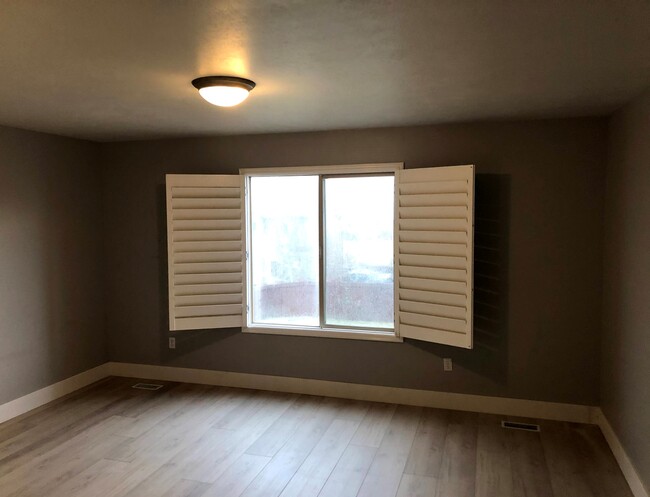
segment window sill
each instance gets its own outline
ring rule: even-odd
[[[392,342],[403,342],[403,339],[392,332],[370,331],[365,330],[337,329],[320,329],[281,327],[259,326],[245,326],[241,329],[244,333],[282,335],[309,337],[346,339],[361,340]]]

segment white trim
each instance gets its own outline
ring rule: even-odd
[[[398,336],[396,315],[394,313],[394,329],[384,330],[375,328],[357,329],[328,327],[324,322],[324,305],[322,293],[325,277],[323,273],[325,256],[324,235],[324,214],[323,209],[325,198],[319,198],[319,223],[320,261],[319,265],[320,277],[320,299],[319,306],[321,326],[279,325],[260,323],[253,323],[252,318],[255,311],[252,298],[253,260],[251,206],[251,177],[276,177],[300,175],[319,177],[320,197],[323,193],[323,177],[376,173],[384,173],[388,176],[393,176],[394,191],[398,191],[396,178],[399,171],[404,170],[404,162],[397,163],[374,163],[339,165],[279,167],[271,168],[241,168],[240,173],[243,183],[244,198],[242,204],[243,260],[243,284],[242,329],[244,333],[363,340],[402,343],[403,339]],[[397,295],[396,267],[394,258],[394,294]],[[393,210],[396,211],[397,197],[393,197]]]
[[[371,173],[392,172],[394,173],[404,168],[404,162],[397,162],[395,163],[376,163],[337,165],[293,166],[289,167],[247,168],[241,168],[239,171],[241,175],[250,176],[266,176],[289,175],[301,175],[310,174],[317,175],[340,174]]]
[[[621,442],[603,412],[601,408],[595,408],[594,422],[599,426],[611,450],[619,465],[624,476],[628,483],[632,492],[635,497],[650,497],[650,491],[646,489],[640,477]]]
[[[91,369],[16,399],[0,405],[0,423],[9,420],[80,389],[109,376],[109,362]]]
[[[317,328],[278,326],[278,327],[254,325],[249,325],[242,328],[243,333],[258,334],[285,335],[311,337],[329,338],[394,342],[400,343],[404,340],[399,337],[392,331],[382,332],[378,331],[374,332],[367,330],[338,329],[332,328]]]
[[[399,309],[399,230],[399,208],[400,202],[399,183],[400,171],[395,173],[394,185],[393,212],[393,307],[394,311],[393,315],[394,331],[396,337],[403,341],[400,330]]]
[[[152,380],[184,382],[314,395],[360,400],[392,403],[486,413],[585,423],[592,423],[595,407],[539,401],[412,389],[277,376],[161,366],[110,362],[109,367],[109,374],[116,376],[134,377]]]
[[[242,244],[242,314],[242,332],[247,325],[250,319],[252,298],[251,287],[249,284],[249,274],[252,277],[250,266],[252,262],[250,259],[251,249],[251,224],[249,217],[251,211],[250,202],[250,181],[248,177],[240,174],[242,191],[241,200],[241,222]]]

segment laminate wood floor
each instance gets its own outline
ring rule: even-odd
[[[310,396],[172,383],[155,392],[131,389],[134,379],[112,378],[0,426],[0,496],[75,497],[85,496],[118,497],[286,497],[290,496],[351,497],[633,497],[601,433],[597,426],[541,421],[541,433],[501,429],[502,416],[498,416]]]

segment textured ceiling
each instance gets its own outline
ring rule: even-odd
[[[371,127],[475,120],[608,114],[650,86],[650,0],[428,0],[424,1],[316,0],[159,1],[149,0],[0,0],[0,124],[102,141],[162,137]],[[216,108],[203,101],[190,83],[194,77],[213,74],[227,74],[251,78],[259,84],[245,104],[229,109]]]

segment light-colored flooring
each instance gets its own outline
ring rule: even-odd
[[[143,497],[328,496],[398,497],[415,496],[440,497],[490,496],[499,497],[632,497],[628,487],[598,427],[556,422],[542,422],[541,433],[506,430],[499,425],[503,417],[405,406],[258,391],[169,383],[160,391],[152,392],[131,389],[134,380],[114,378],[0,426],[0,496],[59,497]]]

